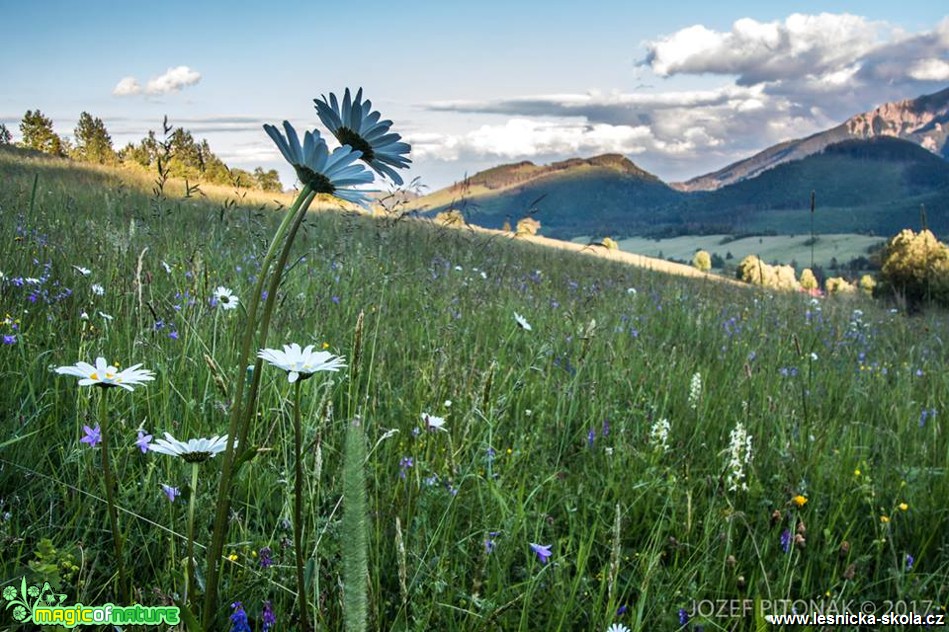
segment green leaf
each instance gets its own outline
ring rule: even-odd
[[[182,621],[183,621],[188,632],[204,632],[203,629],[186,603],[175,601],[175,605],[179,607]]]

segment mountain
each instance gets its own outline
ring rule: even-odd
[[[543,235],[559,238],[647,235],[652,236],[748,232],[788,234],[805,232],[810,228],[809,206],[811,190],[816,193],[815,229],[820,232],[892,234],[905,227],[919,227],[924,205],[930,229],[949,236],[949,89],[930,95],[885,105],[852,118],[837,127],[809,137],[782,143],[722,170],[679,185],[668,185],[620,155],[612,154],[585,159],[571,159],[542,167],[526,161],[485,170],[460,183],[409,203],[409,209],[429,218],[447,209],[460,209],[469,223],[495,229],[529,215],[540,221]]]
[[[809,228],[810,193],[814,190],[816,198],[815,228],[817,232],[834,233],[894,234],[903,228],[920,226],[920,207],[925,205],[928,226],[939,234],[949,234],[949,162],[912,142],[880,135],[865,140],[853,139],[829,145],[821,151],[798,160],[781,163],[755,177],[710,191],[683,194],[682,202],[669,215],[669,219],[678,218],[679,222],[656,227],[650,232],[669,234],[767,232],[790,234],[806,232]]]
[[[882,105],[869,112],[854,116],[838,126],[802,139],[788,141],[771,147],[751,157],[732,164],[720,170],[671,186],[682,191],[708,191],[749,179],[781,164],[801,159],[820,152],[830,145],[848,140],[892,137],[912,142],[944,158],[949,160],[949,87],[937,93]]]
[[[648,228],[650,211],[679,203],[682,195],[653,175],[641,169],[622,155],[608,154],[586,159],[575,158],[540,167],[528,161],[500,166],[477,173],[464,181],[416,200],[409,205],[410,209],[429,217],[448,209],[459,209],[470,223],[489,228],[501,228],[506,221],[513,225],[523,216],[532,215],[541,222],[545,236],[567,238],[580,234],[607,234],[619,225],[631,230]]]

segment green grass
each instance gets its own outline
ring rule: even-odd
[[[343,465],[346,428],[357,413],[364,420],[369,550],[369,630],[604,630],[615,621],[637,630],[680,630],[678,612],[703,599],[909,601],[943,612],[949,595],[949,450],[944,437],[948,392],[945,312],[907,318],[867,299],[811,299],[664,275],[593,258],[407,221],[395,222],[342,213],[313,213],[301,233],[281,290],[268,347],[294,341],[350,356],[358,314],[366,313],[359,369],[307,381],[303,390],[308,505],[305,528],[308,588],[318,629],[339,629],[343,614]],[[208,299],[221,284],[245,301],[279,214],[263,208],[227,208],[198,199],[161,201],[109,174],[0,154],[1,333],[16,340],[0,346],[4,437],[0,438],[0,581],[50,582],[74,603],[114,602],[116,567],[100,479],[100,453],[79,440],[97,418],[95,394],[49,369],[98,356],[155,371],[157,379],[133,392],[109,392],[120,523],[137,603],[166,604],[184,589],[187,498],[197,493],[195,532],[200,591],[220,460],[206,462],[194,490],[186,463],[136,449],[137,428],[186,438],[224,433],[234,380],[247,378],[245,367],[236,366],[243,311],[213,310]],[[222,602],[241,601],[258,631],[263,601],[272,600],[279,630],[295,630],[292,518],[293,444],[289,386],[283,373],[265,366],[260,411],[249,440],[261,450],[237,476],[221,589]],[[753,460],[743,465],[748,490],[728,490],[729,435],[740,421],[752,437]],[[759,629],[752,617],[695,617],[708,630]],[[649,436],[661,418],[669,419],[668,451]],[[445,432],[423,429],[422,412],[447,418]],[[203,354],[221,366],[226,389],[219,389]],[[688,386],[698,372],[704,387],[693,409]],[[528,544],[550,545],[553,556],[543,565]],[[179,486],[183,497],[170,504],[159,485]],[[805,542],[781,549],[784,532],[801,534]],[[275,565],[262,568],[259,550],[269,546]],[[529,333],[515,326],[515,310],[533,325]],[[228,629],[226,604],[216,615],[219,630]],[[799,493],[808,499],[802,508],[790,502]],[[19,276],[42,281],[19,286]],[[922,411],[938,411],[920,424]]]
[[[756,236],[737,238],[725,235],[684,236],[666,239],[633,238],[623,239],[618,242],[621,250],[656,257],[670,258],[691,262],[696,251],[701,249],[724,258],[731,252],[732,258],[725,263],[733,268],[747,255],[755,254],[768,263],[775,261],[781,264],[796,262],[799,270],[810,266],[811,254],[810,237],[806,233],[796,235]],[[814,264],[828,270],[834,258],[842,266],[855,258],[869,256],[868,249],[883,244],[885,239],[855,234],[819,234],[814,245]],[[579,243],[587,243],[586,238],[578,238]]]

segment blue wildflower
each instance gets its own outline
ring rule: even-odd
[[[537,556],[539,560],[542,564],[547,564],[552,554],[550,549],[552,545],[542,545],[531,543],[529,545],[531,549]]]
[[[243,608],[241,602],[235,602],[230,605],[234,611],[232,615],[230,615],[231,627],[230,632],[252,632],[249,624],[247,615]]]

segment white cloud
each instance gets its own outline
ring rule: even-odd
[[[183,88],[195,85],[201,80],[201,75],[198,71],[193,70],[186,66],[178,66],[173,68],[169,68],[164,74],[150,80],[146,86],[145,91],[148,94],[165,94],[179,91]]]
[[[908,74],[915,79],[923,81],[949,81],[949,62],[942,59],[925,59],[917,62],[909,69]]]
[[[129,76],[121,79],[113,90],[113,95],[120,96],[129,96],[139,94],[141,91],[141,87],[137,80],[133,77]]]
[[[202,74],[186,66],[178,66],[169,69],[163,74],[149,80],[143,89],[135,77],[129,76],[121,79],[113,90],[113,95],[120,96],[131,96],[140,94],[153,95],[167,94],[179,91],[183,88],[195,85],[201,80]]]
[[[928,31],[909,33],[889,24],[854,15],[824,13],[817,15],[792,14],[782,21],[762,22],[747,18],[735,21],[729,31],[717,31],[698,24],[646,44],[648,54],[641,64],[660,78],[699,74],[717,76],[722,83],[714,89],[527,95],[499,100],[438,102],[427,105],[432,111],[503,115],[511,119],[461,133],[420,135],[414,139],[413,155],[434,160],[518,159],[543,157],[553,160],[613,151],[631,155],[664,178],[694,176],[783,141],[806,136],[836,126],[851,116],[885,103],[941,91],[949,79],[949,17]]]
[[[759,83],[811,76],[816,78],[841,71],[872,50],[881,42],[881,36],[889,31],[884,24],[853,15],[824,13],[817,15],[792,14],[782,22],[763,23],[749,18],[738,19],[727,33],[712,31],[698,24],[647,44],[648,53],[645,62],[657,75],[665,77],[676,74],[696,74],[707,73],[737,76],[738,85],[754,85]]]

